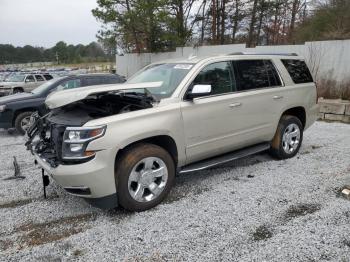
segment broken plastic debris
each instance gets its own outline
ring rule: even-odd
[[[344,188],[342,191],[342,195],[346,198],[350,199],[350,187],[346,187],[348,188]]]

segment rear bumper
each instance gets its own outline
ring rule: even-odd
[[[91,160],[85,163],[70,165],[59,165],[53,169],[46,161],[36,154],[34,155],[36,160],[41,167],[62,187],[70,194],[84,198],[91,204],[101,208],[112,208],[117,206],[116,187],[114,172],[114,165],[116,153],[117,150],[113,149],[98,151],[95,157]]]
[[[311,126],[317,119],[319,110],[319,106],[320,105],[316,104],[310,108],[308,112],[306,117],[306,121],[304,130],[305,130]]]

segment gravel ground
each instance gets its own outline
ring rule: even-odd
[[[31,155],[24,150],[22,137],[10,136],[4,130],[0,132],[0,261],[105,261],[109,260],[118,261],[265,261],[350,261],[350,201],[339,196],[341,188],[350,183],[350,124],[316,122],[305,134],[304,142],[300,152],[295,158],[283,161],[275,161],[265,154],[254,156],[220,167],[204,171],[178,176],[176,185],[164,203],[153,209],[142,213],[130,213],[122,210],[102,211],[90,206],[82,200],[68,195],[55,184],[51,184],[48,189],[49,200],[43,200],[40,170],[34,167]],[[27,177],[23,180],[2,180],[13,174],[12,159],[13,154],[17,156],[22,172]]]

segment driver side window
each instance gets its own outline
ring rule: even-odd
[[[68,89],[76,88],[81,86],[81,80],[79,79],[72,79],[62,82],[58,87],[57,85],[56,91],[58,91]]]
[[[233,92],[236,90],[234,78],[230,60],[224,62],[219,62],[208,65],[201,71],[193,81],[193,85],[211,85],[212,90],[211,95],[215,95]]]

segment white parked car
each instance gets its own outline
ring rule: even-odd
[[[46,81],[53,79],[53,77],[49,74],[12,74],[6,78],[3,82],[0,82],[0,96],[4,96],[17,93],[26,92],[30,92],[37,87],[42,84]]]
[[[295,55],[266,55],[233,54],[203,58],[184,59],[153,63],[137,73],[124,84],[94,87],[88,87],[54,93],[47,98],[46,105],[53,111],[44,118],[38,118],[28,132],[29,139],[27,146],[33,153],[37,162],[48,173],[69,193],[85,198],[88,202],[103,208],[111,208],[120,205],[129,210],[142,211],[153,207],[161,202],[169,192],[175,180],[175,174],[196,171],[266,150],[279,159],[286,159],[296,155],[303,141],[303,133],[316,119],[318,110],[316,88],[311,75],[303,59]]]

